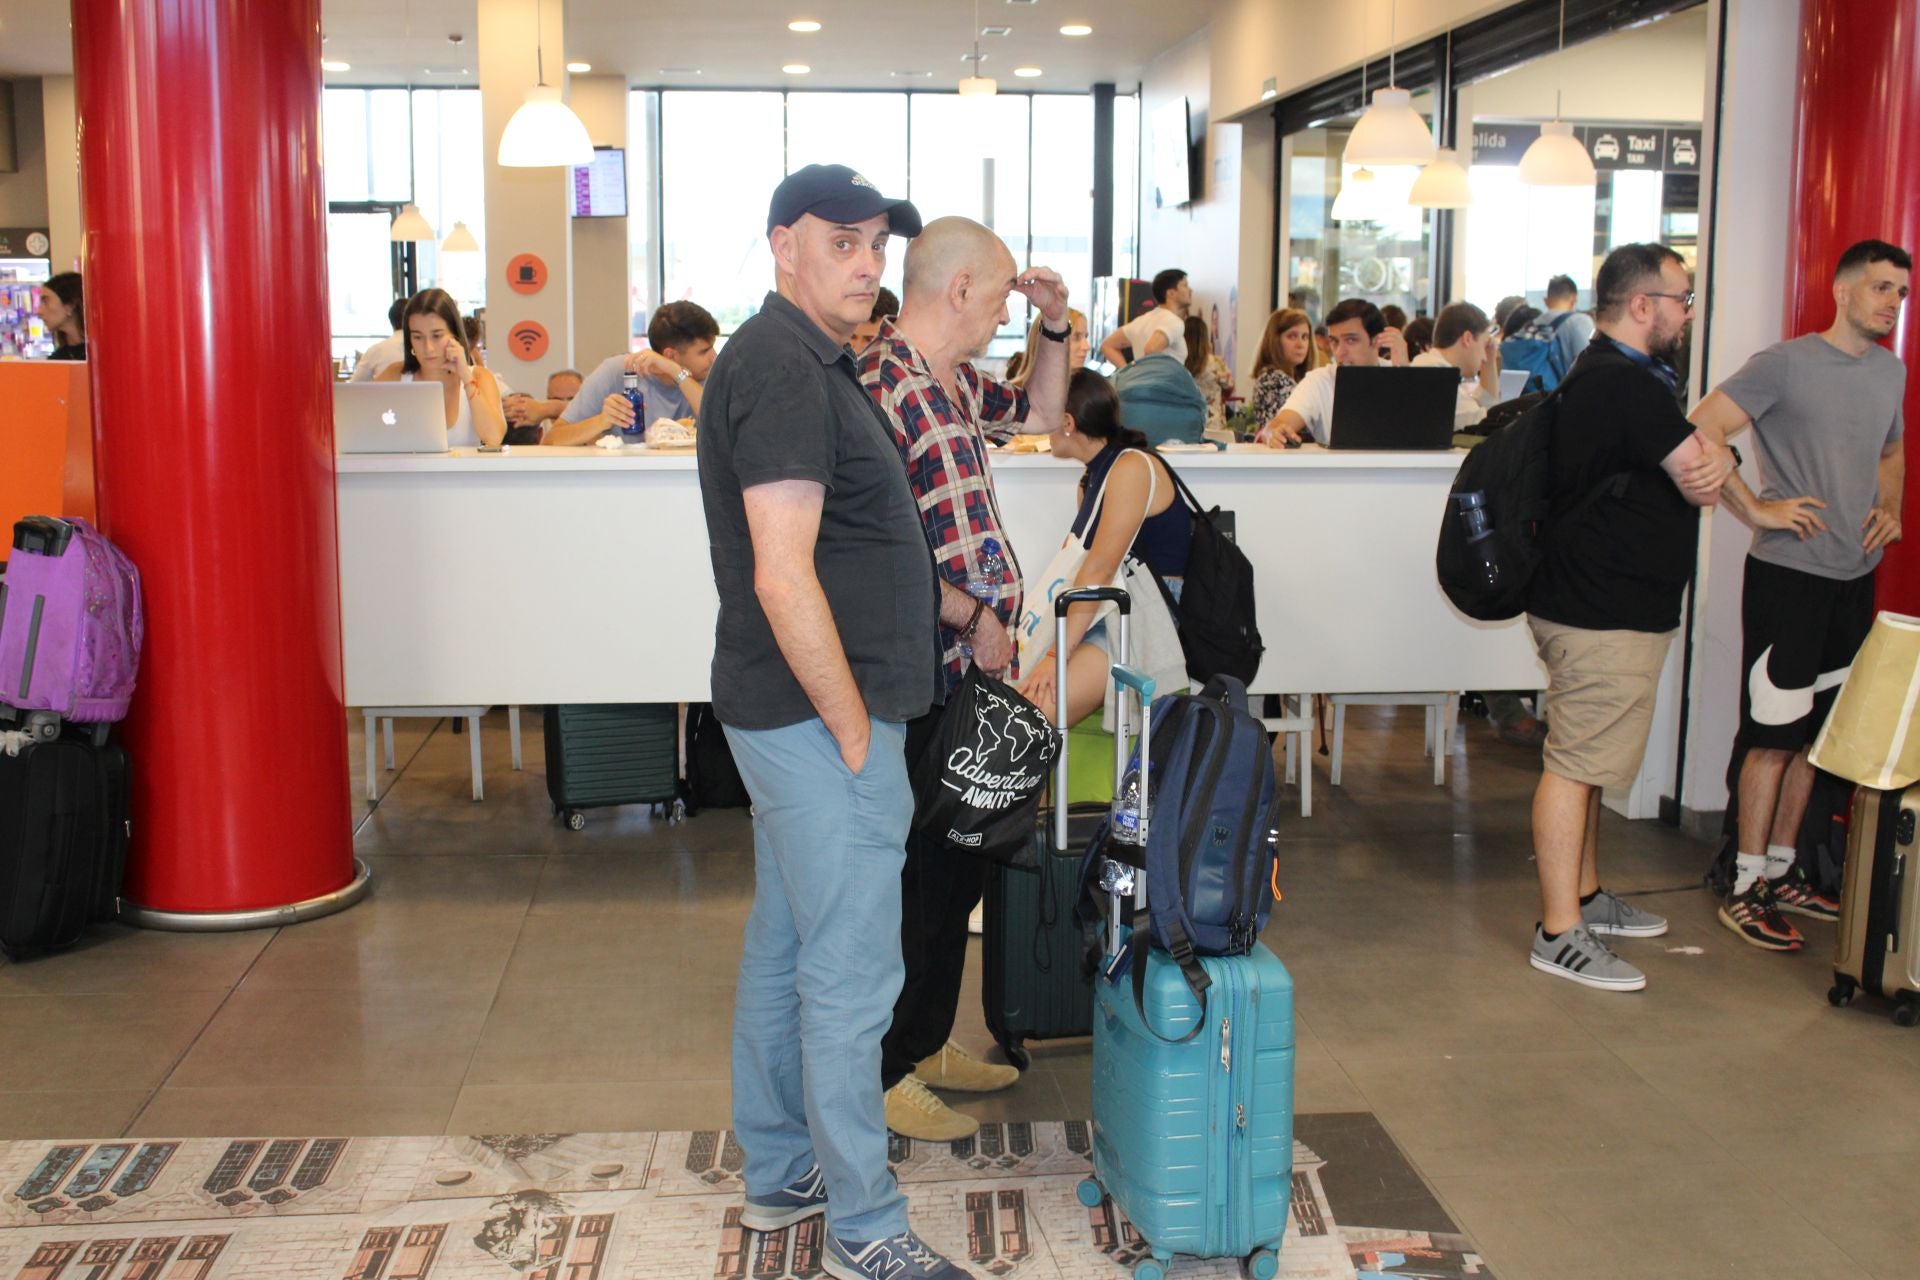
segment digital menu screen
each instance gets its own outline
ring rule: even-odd
[[[594,159],[589,165],[575,166],[571,168],[573,211],[574,217],[624,217],[627,213],[627,188],[624,152],[622,148],[603,147],[595,149]]]

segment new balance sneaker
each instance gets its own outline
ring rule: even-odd
[[[1803,869],[1796,865],[1783,877],[1770,883],[1780,911],[1794,913],[1818,920],[1835,921],[1839,918],[1840,904],[1836,899],[1821,893],[1812,886]]]
[[[924,1084],[932,1088],[959,1092],[980,1093],[997,1091],[1008,1087],[1019,1081],[1020,1073],[1016,1067],[979,1061],[949,1039],[940,1051],[918,1064],[912,1074]]]
[[[1597,989],[1622,992],[1642,990],[1647,982],[1641,970],[1618,957],[1584,924],[1568,930],[1549,941],[1541,927],[1537,925],[1530,958],[1531,967]]]
[[[1795,927],[1784,919],[1771,882],[1759,876],[1745,891],[1728,895],[1717,912],[1719,921],[1751,945],[1771,951],[1797,951],[1803,947],[1804,940]]]
[[[884,1118],[889,1130],[904,1137],[927,1141],[944,1142],[970,1137],[980,1129],[978,1121],[953,1109],[935,1095],[914,1075],[908,1074],[884,1094]]]
[[[816,1164],[793,1182],[765,1196],[747,1195],[740,1219],[741,1225],[755,1231],[772,1232],[791,1226],[811,1216],[825,1212],[828,1202],[826,1187],[821,1169]]]
[[[877,1276],[889,1280],[975,1280],[972,1274],[949,1262],[910,1231],[890,1238],[866,1242],[851,1241],[829,1236],[823,1260],[827,1274],[840,1280],[872,1280]]]
[[[1666,918],[1634,906],[1601,887],[1591,901],[1582,906],[1583,923],[1593,934],[1643,938],[1657,937],[1665,934],[1669,927]]]

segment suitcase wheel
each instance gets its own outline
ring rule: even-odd
[[[1104,1192],[1096,1180],[1087,1177],[1078,1183],[1076,1189],[1076,1197],[1082,1205],[1088,1208],[1096,1208],[1105,1200]]]
[[[1834,1007],[1844,1007],[1851,1003],[1856,991],[1856,984],[1852,979],[1844,977],[1836,977],[1836,981],[1826,994],[1830,1005]]]
[[[1253,1280],[1272,1280],[1277,1275],[1279,1264],[1277,1253],[1273,1250],[1263,1249],[1254,1252],[1244,1260],[1241,1267],[1243,1275]]]
[[[1920,1002],[1910,999],[1902,999],[1897,1003],[1892,1016],[1893,1022],[1898,1026],[1909,1029],[1920,1023]]]
[[[1146,1259],[1136,1265],[1132,1273],[1133,1280],[1165,1280],[1166,1274],[1166,1266],[1164,1262],[1158,1259]]]
[[[583,830],[586,824],[585,814],[579,809],[567,809],[564,814],[565,823],[569,829],[577,832]]]
[[[1031,1064],[1031,1053],[1024,1048],[1022,1041],[1017,1040],[1003,1042],[1001,1046],[1004,1053],[1010,1063],[1023,1073],[1029,1069]]]

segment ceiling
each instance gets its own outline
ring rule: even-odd
[[[845,0],[711,0],[665,4],[650,0],[566,0],[567,59],[588,61],[596,74],[619,74],[635,86],[850,89],[951,88],[968,69],[961,57],[971,51],[974,0],[896,0],[891,6]],[[997,78],[1003,88],[1083,92],[1094,82],[1137,83],[1147,62],[1205,26],[1212,6],[1205,0],[978,0],[979,24],[1012,27],[1011,35],[980,37],[983,74]],[[325,57],[351,63],[351,71],[327,73],[328,84],[475,85],[478,0],[322,0]],[[0,75],[63,75],[72,69],[68,6],[58,0],[0,0]],[[1094,26],[1090,37],[1064,38],[1058,27],[1076,21]],[[788,32],[786,23],[803,18],[823,23],[819,34]],[[810,75],[786,75],[780,68],[791,61],[811,65]],[[1013,67],[1040,66],[1039,78],[1014,78]],[[699,74],[663,74],[663,68],[698,68]],[[931,72],[927,77],[898,77],[898,71]],[[454,32],[465,38],[457,48],[446,40]]]

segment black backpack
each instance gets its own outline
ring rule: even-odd
[[[1609,476],[1565,510],[1555,511],[1550,449],[1563,393],[1580,377],[1578,370],[1511,424],[1493,434],[1466,453],[1452,486],[1438,538],[1435,569],[1440,586],[1463,615],[1482,621],[1505,621],[1525,612],[1530,583],[1544,557],[1544,534],[1549,523],[1571,520],[1600,498],[1623,493],[1630,477],[1624,472]],[[1481,496],[1490,533],[1476,542],[1470,540],[1458,497],[1469,494]]]
[[[1253,679],[1265,651],[1256,620],[1253,565],[1236,544],[1231,532],[1231,513],[1222,513],[1218,505],[1207,511],[1170,464],[1166,469],[1193,518],[1192,541],[1181,595],[1173,610],[1189,676],[1204,685],[1219,676],[1228,676],[1244,684]]]
[[[696,813],[704,809],[747,808],[751,801],[726,740],[723,727],[714,715],[711,704],[696,703],[688,705],[685,730],[686,774],[685,783],[689,810]]]

